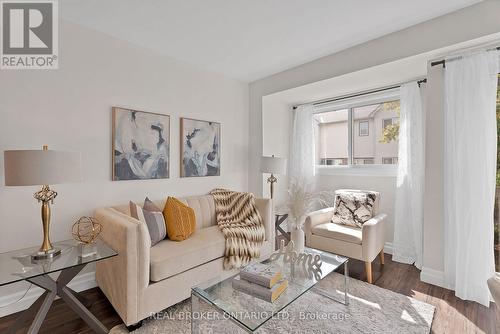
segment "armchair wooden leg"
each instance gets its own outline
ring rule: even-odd
[[[384,249],[382,248],[381,252],[379,254],[380,260],[380,264],[383,265],[385,264],[384,253]]]
[[[372,269],[371,262],[365,262],[365,269],[367,278],[367,282],[371,284],[372,284]]]

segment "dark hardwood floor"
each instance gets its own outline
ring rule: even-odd
[[[463,301],[454,296],[454,292],[439,287],[424,283],[419,280],[420,271],[413,266],[392,262],[390,255],[386,254],[384,267],[380,266],[377,258],[373,264],[374,284],[381,287],[409,296],[436,306],[436,310],[431,333],[448,333],[452,334],[471,333],[500,333],[500,309],[493,303],[487,308],[476,303]],[[41,328],[40,333],[57,334],[80,333],[93,333],[77,315],[59,299],[54,304]],[[81,293],[85,297],[94,301],[90,309],[109,329],[121,322],[120,318],[98,288],[94,288]],[[350,271],[350,276],[359,279],[365,279],[363,262],[351,260]],[[20,314],[15,314],[0,319],[0,332],[4,332],[15,320]]]

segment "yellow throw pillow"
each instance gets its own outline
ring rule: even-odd
[[[168,197],[164,208],[163,213],[165,219],[168,238],[175,241],[181,241],[187,239],[195,231],[196,225],[196,219],[194,210],[177,199],[173,197]]]

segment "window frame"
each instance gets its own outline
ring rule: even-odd
[[[382,129],[383,131],[386,127],[394,124],[394,119],[392,118],[386,118],[382,119]],[[386,125],[386,121],[390,121],[390,124]]]
[[[358,123],[358,136],[361,137],[365,137],[369,136],[370,130],[370,124],[369,120],[359,120]],[[361,124],[367,124],[366,130],[366,134],[361,134]]]
[[[397,124],[399,121],[399,117],[393,117],[391,118],[386,118],[382,119],[382,129],[385,129],[387,126]],[[385,125],[385,121],[389,121],[390,119],[391,123],[387,125]]]
[[[378,176],[397,177],[397,165],[379,164],[357,165],[354,162],[354,124],[353,109],[359,107],[396,100],[400,100],[400,88],[395,88],[386,91],[362,95],[357,97],[344,99],[314,106],[314,114],[319,114],[334,111],[344,110],[347,109],[348,113],[348,154],[347,165],[322,165],[316,164],[316,172],[320,175],[348,175],[371,176]]]

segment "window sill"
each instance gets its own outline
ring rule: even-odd
[[[351,166],[332,166],[316,165],[316,173],[319,175],[346,175],[367,176],[390,177],[397,177],[397,165],[391,166],[381,165],[361,166],[357,165]]]

